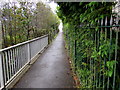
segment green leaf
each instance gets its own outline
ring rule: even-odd
[[[108,74],[109,77],[111,77],[113,73],[113,71],[109,71]]]

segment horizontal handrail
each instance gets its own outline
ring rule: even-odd
[[[9,49],[17,47],[31,42],[35,41],[39,39],[41,39],[48,36],[48,34],[37,38],[35,38],[31,40],[30,40],[20,43],[17,44],[3,49],[0,49],[0,53],[3,51],[5,51]]]

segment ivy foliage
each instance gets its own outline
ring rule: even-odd
[[[59,5],[57,13],[63,22],[64,26],[64,34],[66,42],[66,45],[69,51],[71,58],[73,62],[74,69],[80,79],[81,85],[80,87],[87,88],[118,88],[120,83],[117,79],[114,83],[113,79],[116,74],[114,72],[116,63],[118,62],[115,59],[114,61],[116,45],[115,40],[115,33],[117,33],[113,30],[112,32],[110,27],[104,27],[106,26],[110,26],[110,24],[111,16],[115,16],[114,15],[112,12],[113,7],[117,4],[116,3],[110,2],[58,2],[58,6]],[[113,33],[112,38],[111,40],[110,36],[111,38],[111,32]],[[113,83],[117,84],[115,85],[117,86],[113,87]],[[119,78],[119,74],[117,74],[118,76]]]

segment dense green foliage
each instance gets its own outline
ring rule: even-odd
[[[59,4],[57,15],[62,19],[64,26],[64,34],[66,42],[66,45],[70,53],[71,58],[73,62],[74,69],[79,78],[81,83],[80,87],[87,88],[119,88],[119,83],[120,83],[119,79],[120,75],[118,71],[119,69],[119,64],[116,63],[120,60],[118,60],[118,55],[117,57],[118,51],[118,31],[115,31],[115,30],[112,25],[117,23],[112,22],[116,19],[116,14],[112,12],[112,8],[114,7],[116,3],[96,2],[71,2],[67,2],[61,3],[63,2],[58,2],[58,6]]]
[[[49,34],[49,32],[52,34],[51,32],[58,32],[59,19],[58,19],[57,15],[54,14],[48,5],[44,4],[41,2],[36,3],[30,2],[8,2],[10,3],[6,3],[1,6],[1,17],[2,33],[0,33],[1,36],[2,34],[2,48],[4,48],[21,42],[38,37],[43,36],[41,35]]]

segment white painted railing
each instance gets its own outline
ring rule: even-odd
[[[13,46],[3,49],[0,50],[0,88],[4,88],[7,84],[9,84],[16,75],[17,73],[21,71],[24,66],[29,64],[34,57],[40,52],[48,45],[48,35],[44,35],[46,36],[39,37],[32,40],[27,41]]]

